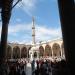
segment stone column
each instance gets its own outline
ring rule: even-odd
[[[7,42],[8,30],[8,26],[11,14],[11,12],[12,4],[13,0],[8,0],[4,1],[6,0],[1,0],[1,3],[2,7],[0,8],[2,8],[1,12],[2,24],[1,38],[0,51],[0,75],[6,75],[4,73],[5,69],[4,66],[5,68],[5,63],[6,57],[4,56],[6,56]]]
[[[11,59],[13,59],[13,49],[12,47]]]
[[[21,58],[21,47],[20,49],[20,60]]]
[[[75,35],[74,37],[75,31],[75,4],[74,0],[58,0],[59,13],[60,15],[61,26],[63,39],[64,46],[66,61],[67,62],[69,69],[70,67],[71,72],[72,73],[68,75],[74,75],[75,73],[74,67],[75,65],[75,43],[74,45],[75,41]],[[69,70],[68,72],[70,72]]]
[[[2,31],[1,31],[1,46],[0,46],[0,58],[2,59],[3,58],[5,57],[5,54],[6,54],[6,49],[7,49],[8,24],[9,24],[10,16],[11,16],[11,5],[13,4],[10,2],[10,0],[4,1],[4,0],[2,0],[2,12],[1,12],[1,18],[2,18]],[[11,4],[10,4],[11,3]]]
[[[61,55],[61,59],[63,56],[62,47],[60,47]]]
[[[53,53],[53,49],[51,49],[52,51],[52,57],[54,57]]]

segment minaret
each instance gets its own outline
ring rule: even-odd
[[[34,46],[36,42],[35,41],[35,26],[34,22],[34,20],[35,22],[34,17],[32,17],[32,43]]]

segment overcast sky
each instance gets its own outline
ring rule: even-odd
[[[36,37],[35,35],[36,39],[36,42],[43,41],[51,40],[55,39],[60,38],[62,37],[61,33],[61,29],[59,15],[58,9],[57,0],[22,0],[22,2],[18,3],[12,11],[12,13],[9,25],[8,32],[8,41],[11,42],[26,43],[32,43],[32,27],[31,29],[32,25],[32,16],[34,16],[35,20],[35,29],[36,27],[35,31],[36,35],[35,33]],[[0,24],[0,34],[1,32],[1,22]]]

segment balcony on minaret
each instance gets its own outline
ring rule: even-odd
[[[32,34],[32,36],[35,36],[35,34]]]
[[[32,27],[32,29],[35,29],[35,27]]]

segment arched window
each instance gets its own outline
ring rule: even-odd
[[[25,47],[24,46],[21,50],[21,58],[26,58],[28,53],[27,52],[27,48]]]
[[[45,48],[45,56],[52,56],[52,54],[51,47],[48,45],[46,45]]]
[[[20,48],[17,46],[13,48],[13,58],[15,59],[20,58]]]
[[[53,56],[61,56],[60,45],[56,43],[54,43],[52,47],[53,52]]]
[[[41,45],[39,48],[39,56],[42,57],[44,56],[44,49]]]
[[[11,46],[8,46],[7,48],[6,55],[7,59],[11,59],[12,50]]]

